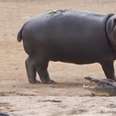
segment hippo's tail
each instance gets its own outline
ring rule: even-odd
[[[20,42],[22,39],[22,32],[23,28],[20,28],[22,29],[18,32],[17,36],[17,40]]]
[[[22,32],[24,28],[25,24],[24,24],[20,30],[17,35],[17,39],[19,43],[23,38],[22,35]]]
[[[23,26],[18,33],[17,35],[17,39],[19,43],[22,39],[22,36]]]

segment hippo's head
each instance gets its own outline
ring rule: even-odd
[[[116,15],[112,15],[108,20],[106,24],[106,29],[107,35],[109,39],[111,45],[114,50],[116,51]]]

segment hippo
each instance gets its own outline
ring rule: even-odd
[[[115,59],[116,59],[116,15],[111,13],[107,14],[102,14],[91,12],[84,11],[68,10],[57,10],[53,11],[49,11],[42,14],[38,16],[33,17],[24,23],[17,35],[17,40],[20,42],[22,39],[25,52],[29,55],[25,62],[26,70],[29,82],[32,83],[36,83],[38,82],[36,78],[36,73],[38,73],[40,78],[41,83],[44,83],[49,84],[54,83],[54,81],[50,79],[49,75],[48,70],[47,71],[49,61],[58,61],[67,63],[80,64],[84,64],[99,63],[101,66],[104,72],[107,79],[115,80],[116,78],[115,77],[113,64]]]

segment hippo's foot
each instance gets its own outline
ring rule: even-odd
[[[114,76],[109,76],[111,77],[107,77],[107,80],[112,81],[110,82],[116,81],[116,77]]]
[[[116,78],[107,78],[108,80],[112,82],[115,81],[116,81]]]
[[[40,83],[47,84],[56,84],[56,82],[52,80],[46,80],[48,81],[43,81]]]
[[[29,83],[31,84],[35,84],[42,83],[40,81],[36,80],[29,80]]]
[[[29,80],[29,83],[33,84],[37,83],[36,80],[32,81],[34,80]]]
[[[31,83],[33,84],[37,84],[42,83],[40,81],[36,80],[35,83]]]

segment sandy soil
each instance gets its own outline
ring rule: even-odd
[[[47,0],[8,0],[0,0],[0,58],[0,112],[8,112],[15,116],[23,116],[25,111],[25,116],[55,116],[57,114],[38,114],[39,112],[43,112],[59,109],[57,116],[58,115],[63,112],[62,116],[72,115],[75,116],[79,115],[80,116],[79,111],[80,112],[84,112],[83,116],[88,113],[93,113],[97,115],[97,111],[101,112],[105,112],[105,109],[101,110],[95,108],[93,112],[89,109],[98,101],[101,102],[107,100],[105,104],[102,103],[98,105],[103,105],[103,107],[109,103],[109,104],[113,102],[114,106],[112,107],[116,108],[116,105],[113,98],[106,98],[76,97],[77,96],[92,96],[92,92],[85,87],[92,84],[88,82],[83,77],[90,76],[97,78],[105,78],[103,73],[99,64],[83,65],[64,64],[59,62],[55,63],[50,61],[49,67],[50,77],[58,83],[54,85],[49,85],[37,84],[33,85],[28,83],[25,71],[24,61],[27,56],[26,55],[23,50],[22,43],[18,43],[16,39],[17,32],[25,21],[31,17],[40,13],[55,9],[72,9],[92,11],[102,13],[111,13],[111,12],[115,13],[116,9],[116,2],[112,0],[85,0],[87,1],[81,0],[53,0],[55,1]],[[57,98],[64,102],[55,102],[55,104],[61,104],[61,108],[59,105],[55,105],[50,101],[49,105],[49,97],[46,96],[58,96],[52,98],[55,99]],[[105,116],[107,115],[110,116],[110,114],[115,113],[111,107],[112,110],[106,112]],[[88,107],[87,112],[80,108],[81,111],[77,108],[79,107],[83,107]],[[89,101],[84,104],[85,99]],[[36,102],[39,100],[42,101],[42,105],[40,102]],[[13,107],[13,111],[8,109]],[[5,104],[1,102],[2,100],[5,101]],[[45,102],[48,97],[48,103]],[[70,115],[70,111],[73,112],[75,113],[71,114]],[[65,108],[65,104],[62,106],[66,102],[66,111]],[[70,109],[69,114],[66,112]],[[64,95],[66,97],[60,97]],[[28,103],[26,105],[26,99]],[[75,104],[71,104],[72,101]],[[29,107],[31,103],[32,107]],[[14,106],[10,105],[9,104],[13,104]],[[46,108],[42,108],[42,106],[45,107]],[[26,111],[29,109],[31,111]],[[84,106],[80,104],[86,105]],[[30,115],[28,113],[30,112]]]
[[[72,97],[60,96],[62,97],[47,96],[43,98],[42,96],[34,96],[36,97],[28,96],[29,97],[21,96],[23,97],[16,96],[14,100],[12,96],[8,97],[4,96],[6,97],[0,97],[0,101],[3,100],[0,103],[0,110],[5,110],[3,111],[9,112],[10,116],[94,116],[92,115],[99,116],[115,116],[116,114],[116,104],[113,103],[114,99],[115,98],[109,97],[110,98],[102,97],[103,98],[97,97]]]

